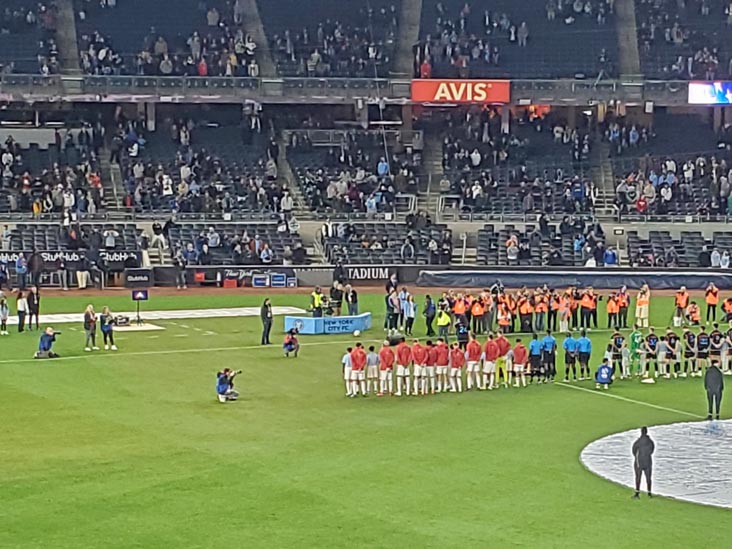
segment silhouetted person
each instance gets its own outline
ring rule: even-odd
[[[633,498],[638,500],[640,491],[641,477],[645,474],[648,496],[651,497],[652,456],[655,449],[655,444],[648,435],[647,427],[641,427],[641,436],[633,443],[632,452],[634,459],[635,485],[635,491]]]
[[[724,389],[723,374],[714,362],[706,371],[704,380],[708,403],[708,414],[707,419],[711,421],[714,409],[716,408],[715,418],[720,419],[720,409],[723,390]]]

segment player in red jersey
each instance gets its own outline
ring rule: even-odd
[[[384,341],[383,345],[379,352],[380,385],[378,396],[381,396],[388,391],[389,394],[393,394],[393,367],[395,360],[395,355],[388,341]]]
[[[396,363],[397,387],[396,396],[402,396],[402,390],[404,385],[406,385],[406,390],[405,395],[409,397],[410,391],[410,377],[409,366],[412,359],[411,354],[411,349],[402,338],[396,348]]]
[[[435,394],[436,370],[436,358],[437,356],[435,347],[430,339],[428,340],[425,348],[427,352],[426,363],[426,376],[429,381],[430,391],[431,394]]]
[[[459,348],[459,343],[454,343],[450,352],[450,384],[452,392],[462,392],[462,369],[465,364],[465,352]]]
[[[362,395],[366,397],[365,369],[367,357],[362,345],[359,341],[351,352],[351,398],[356,397],[360,389]]]
[[[437,379],[437,392],[448,392],[448,380],[449,358],[449,348],[443,339],[439,338],[435,347],[435,359]]]
[[[494,337],[493,333],[489,333],[487,341],[484,348],[483,379],[483,387],[492,390],[494,387],[495,382],[496,362],[499,357],[499,347]]]
[[[497,374],[495,387],[498,388],[500,378],[503,377],[503,383],[504,387],[510,386],[512,373],[506,364],[506,357],[511,347],[509,342],[503,334],[504,333],[499,331],[499,334],[495,341],[498,347],[499,354],[496,363]]]
[[[514,363],[513,370],[516,375],[515,383],[515,387],[519,387],[519,380],[523,387],[527,387],[525,375],[525,370],[528,357],[528,352],[525,346],[522,344],[521,339],[517,339],[516,344],[513,350],[513,361]]]
[[[482,349],[480,343],[476,341],[474,336],[470,335],[468,343],[466,347],[467,367],[467,371],[466,384],[467,390],[471,390],[474,386],[479,389],[484,389],[481,385],[481,380],[480,365],[482,353]]]
[[[413,395],[426,394],[427,382],[427,358],[428,352],[427,348],[421,345],[418,340],[414,340],[411,350],[411,354],[414,365],[413,372],[414,377],[413,388]]]

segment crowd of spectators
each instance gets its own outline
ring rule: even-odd
[[[395,45],[398,26],[398,11],[395,5],[377,9],[367,6],[360,8],[358,15],[349,24],[342,21],[327,19],[313,28],[306,27],[299,31],[287,29],[272,36],[272,51],[278,64],[280,72],[287,76],[332,77],[355,77],[368,78],[387,76]]]
[[[97,31],[84,34],[80,37],[81,69],[88,74],[103,75],[134,74],[142,76],[180,76],[259,77],[260,71],[256,58],[257,43],[243,30],[244,4],[242,0],[227,3],[226,11],[221,12],[214,6],[199,10],[202,19],[201,30],[195,30],[186,38],[182,40],[174,36],[166,36],[165,30],[152,27],[144,38],[142,50],[135,55],[116,49],[108,37]],[[87,18],[86,12],[82,10],[78,16],[83,20]]]
[[[616,119],[607,122],[606,127],[603,133],[604,139],[610,144],[610,156],[621,156],[625,154],[636,154],[651,141],[654,136],[653,130],[640,124],[627,121],[623,119]]]
[[[77,214],[94,214],[103,208],[103,198],[104,192],[97,158],[104,130],[98,125],[93,127],[86,125],[77,132],[69,130],[55,131],[55,143],[49,146],[49,151],[38,150],[37,155],[47,157],[34,169],[26,163],[26,153],[10,135],[6,140],[4,146],[0,147],[0,161],[2,172],[0,188],[7,201],[7,207],[10,212],[31,213],[35,216],[54,213],[63,214],[64,219],[69,219]]]
[[[670,213],[712,215],[732,215],[732,167],[723,153],[719,155],[702,155],[684,158],[662,157],[642,157],[638,168],[618,180],[616,187],[616,204],[621,213],[652,214],[665,214]]]
[[[350,131],[345,134],[339,148],[330,147],[324,154],[319,154],[305,136],[290,144],[291,160],[297,164],[299,158],[307,160],[308,167],[299,171],[300,186],[309,205],[316,211],[333,211],[339,213],[366,213],[368,217],[373,217],[378,213],[395,211],[395,197],[399,194],[412,194],[417,192],[418,185],[416,171],[421,162],[421,153],[403,145],[398,137],[395,146],[385,146],[381,132],[364,132]],[[319,160],[313,166],[313,158]]]
[[[5,36],[29,37],[26,39],[31,41],[35,39],[37,50],[36,56],[38,71],[41,75],[48,76],[59,72],[58,49],[55,39],[57,16],[57,7],[54,0],[39,2],[35,5],[10,1],[8,5],[0,5],[0,48],[7,50],[0,53],[0,73],[26,72],[28,64],[26,59],[16,59],[13,50],[13,45],[4,43],[1,38]],[[3,53],[10,56],[12,60],[2,63]]]
[[[697,79],[712,80],[731,74],[732,65],[726,48],[727,30],[732,23],[732,3],[722,0],[696,0],[689,2],[674,0],[636,0],[638,27],[638,36],[642,59],[648,65],[643,68],[645,73],[653,77],[664,77],[678,79]]]

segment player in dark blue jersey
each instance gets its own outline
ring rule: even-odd
[[[724,334],[719,329],[718,323],[714,323],[712,331],[708,334],[711,342],[709,353],[710,362],[715,363],[721,368],[721,358],[724,342]]]
[[[643,366],[643,376],[648,377],[650,373],[651,363],[652,361],[655,366],[655,377],[658,377],[659,373],[658,368],[658,361],[657,350],[659,341],[659,337],[655,333],[653,327],[649,327],[649,333],[645,338],[645,354]]]
[[[690,374],[694,378],[697,367],[697,335],[689,329],[689,328],[684,327],[682,337],[684,348],[684,371],[680,374],[683,378]]]
[[[622,372],[622,350],[625,345],[625,337],[617,330],[611,335],[611,364],[614,374],[620,373],[621,380],[625,378]]]
[[[696,336],[696,347],[697,351],[696,356],[696,371],[694,372],[697,377],[701,377],[703,368],[708,366],[710,353],[711,339],[708,333],[706,333],[705,329],[702,325],[700,333]]]

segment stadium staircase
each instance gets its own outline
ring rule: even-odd
[[[244,10],[244,27],[246,34],[251,35],[257,45],[256,58],[260,68],[260,76],[267,78],[277,77],[277,70],[271,52],[268,39],[264,30],[256,0],[243,0]]]
[[[413,48],[419,41],[420,25],[423,6],[423,0],[402,0],[396,56],[393,72],[395,77],[410,78],[413,74],[413,61],[414,57]]]
[[[590,154],[590,178],[597,186],[599,191],[599,195],[595,206],[595,210],[598,215],[613,215],[615,211],[614,206],[614,191],[615,191],[613,167],[610,158],[610,145],[598,134]]]
[[[285,139],[280,137],[278,141],[279,145],[278,168],[278,177],[280,184],[286,184],[292,196],[294,205],[293,213],[298,220],[311,220],[315,218],[314,213],[309,207],[302,192],[301,188],[294,173],[287,157],[287,143]]]
[[[442,143],[438,133],[434,133],[428,130],[424,130],[424,145],[422,161],[423,176],[426,180],[426,187],[422,187],[417,197],[417,204],[416,209],[428,212],[436,222],[438,220],[440,196],[439,183],[444,174],[442,163]]]
[[[103,203],[106,211],[120,211],[124,209],[124,198],[125,194],[123,180],[119,164],[110,164],[110,152],[106,147],[100,151],[99,161],[102,183],[104,191]]]
[[[636,17],[635,0],[616,0],[615,5],[616,18],[615,16],[616,31],[618,36],[619,58],[619,71],[622,79],[631,80],[642,80],[638,42]]]
[[[73,4],[73,0],[57,0],[58,12],[56,35],[56,41],[59,51],[59,61],[61,68],[62,74],[80,76],[81,72],[79,62],[79,52],[77,42],[77,36],[75,12]]]

